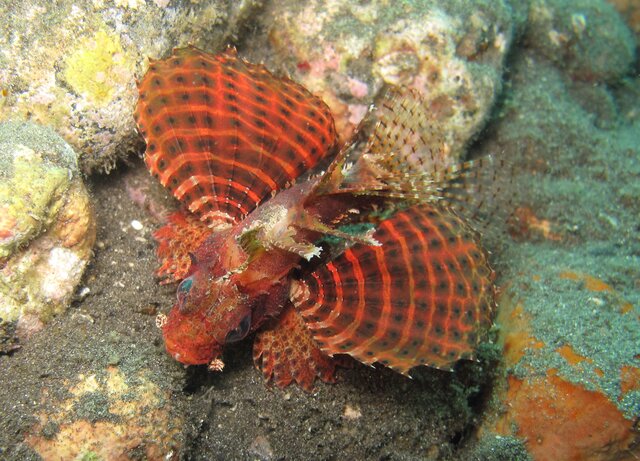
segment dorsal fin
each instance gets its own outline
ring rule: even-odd
[[[398,200],[404,203],[431,203],[453,210],[468,220],[476,229],[484,229],[490,220],[505,222],[510,212],[499,207],[497,198],[504,192],[512,178],[512,168],[504,159],[488,156],[455,164],[449,147],[437,122],[430,116],[428,108],[417,91],[407,88],[396,88],[386,93],[379,104],[371,111],[360,127],[373,126],[366,141],[357,137],[341,150],[315,191],[318,195],[345,194],[377,196]],[[318,197],[311,196],[308,201],[312,201]]]

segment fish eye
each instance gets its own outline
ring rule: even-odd
[[[183,309],[186,299],[193,285],[193,281],[192,277],[188,277],[182,281],[179,285],[177,289],[177,300],[179,308]]]
[[[225,343],[231,343],[236,342],[242,340],[246,336],[250,329],[251,323],[251,313],[248,313],[240,322],[239,326],[228,333],[225,340]]]
[[[188,277],[181,282],[178,287],[178,292],[187,294],[191,288],[193,281],[191,277]]]

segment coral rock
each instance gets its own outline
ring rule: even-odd
[[[281,61],[294,78],[326,101],[335,116],[337,129],[343,138],[348,137],[363,117],[369,104],[374,100],[384,86],[408,86],[420,90],[431,109],[433,120],[448,143],[453,160],[459,159],[467,143],[482,126],[500,87],[503,60],[511,42],[513,25],[511,9],[502,2],[395,2],[376,1],[357,4],[325,0],[310,2],[274,2],[265,16],[271,39]]]
[[[160,58],[174,47],[191,43],[214,49],[223,47],[258,6],[260,2],[172,2],[118,1],[114,2],[82,0],[55,2],[1,2],[0,7],[0,79],[0,121],[27,118],[55,129],[80,155],[80,167],[85,172],[112,169],[118,159],[140,146],[132,115],[136,99],[135,76],[143,73],[147,57]]]
[[[3,322],[18,321],[22,333],[26,335],[67,307],[91,254],[91,249],[95,239],[95,223],[87,192],[77,169],[76,154],[62,139],[50,130],[33,124],[12,122],[0,124],[0,208],[2,212],[0,223],[0,317]]]

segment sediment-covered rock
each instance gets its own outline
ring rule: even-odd
[[[575,78],[579,80],[594,82],[615,80],[628,72],[634,59],[635,41],[631,32],[614,7],[604,0],[582,0],[567,2],[563,0],[532,0],[530,8],[526,38],[530,45],[544,56],[563,68]]]
[[[577,459],[592,461],[635,460],[640,449],[640,438],[635,427],[640,406],[640,316],[638,241],[635,225],[639,211],[636,198],[640,191],[637,178],[640,173],[637,136],[640,131],[637,114],[627,108],[640,102],[637,83],[630,79],[624,89],[615,89],[604,84],[590,89],[530,50],[514,58],[512,79],[502,110],[481,150],[485,152],[498,152],[520,164],[513,181],[520,191],[510,235],[496,258],[502,291],[497,321],[503,346],[505,379],[496,381],[497,390],[483,426],[484,442],[501,437],[520,437],[534,460]]]
[[[70,146],[51,130],[34,124],[9,122],[0,125],[0,322],[18,322],[18,335],[27,336],[68,306],[90,256],[95,237],[95,222],[88,194],[78,170],[76,154]]]

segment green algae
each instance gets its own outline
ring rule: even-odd
[[[16,222],[13,227],[14,237],[0,245],[0,258],[6,258],[21,246],[39,234],[41,230],[49,226],[58,212],[62,204],[59,199],[65,191],[68,185],[68,178],[67,171],[63,168],[52,167],[48,169],[43,167],[42,160],[31,150],[22,146],[13,146],[13,152],[9,153],[13,159],[11,180],[0,182],[0,201],[6,219]],[[8,165],[6,152],[0,145],[0,164]]]
[[[92,451],[87,451],[83,453],[76,459],[79,461],[102,461],[103,459],[100,455]]]

